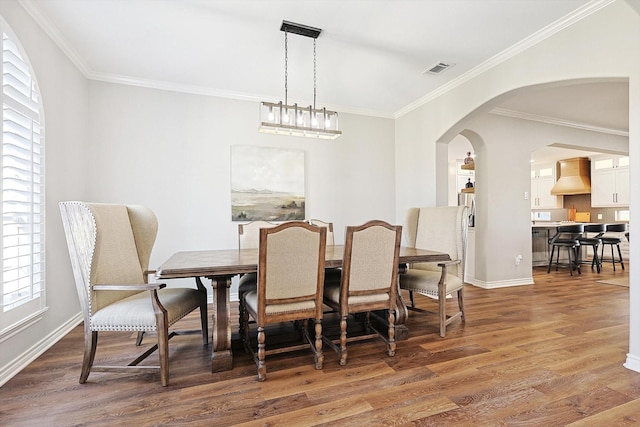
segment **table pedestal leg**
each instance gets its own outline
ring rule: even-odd
[[[212,351],[212,355],[211,360],[213,373],[232,369],[233,357],[231,347],[231,333],[230,310],[229,289],[231,285],[231,276],[215,276],[210,277],[213,291],[213,309],[212,318],[213,322]]]

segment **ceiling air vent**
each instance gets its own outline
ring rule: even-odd
[[[423,74],[439,74],[443,72],[454,65],[456,64],[442,62],[438,62],[423,72]]]

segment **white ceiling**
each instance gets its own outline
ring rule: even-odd
[[[21,2],[88,78],[242,99],[279,101],[284,99],[284,33],[279,30],[283,19],[323,29],[317,41],[317,106],[383,117],[396,117],[437,93],[489,67],[608,4],[609,0],[232,0],[23,0]],[[586,126],[624,132],[628,131],[628,85],[624,82],[529,90],[516,95],[497,107],[500,112],[579,123]],[[289,34],[288,72],[289,101],[310,105],[313,93],[312,38]],[[424,75],[424,71],[440,61],[456,64],[440,75]]]

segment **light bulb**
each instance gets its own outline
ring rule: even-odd
[[[268,120],[272,122],[273,122],[275,118],[272,105],[271,107],[270,105],[268,115]]]
[[[315,114],[313,114],[312,119],[312,125],[315,127],[319,126],[318,125],[317,115]]]
[[[300,113],[298,114],[297,123],[299,125],[303,125],[304,123],[303,115]]]
[[[289,116],[287,112],[285,112],[282,117],[284,123],[288,123],[289,121]]]

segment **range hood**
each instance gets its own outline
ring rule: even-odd
[[[590,160],[586,157],[577,157],[559,161],[560,177],[550,191],[552,195],[566,195],[591,194],[590,167]]]

